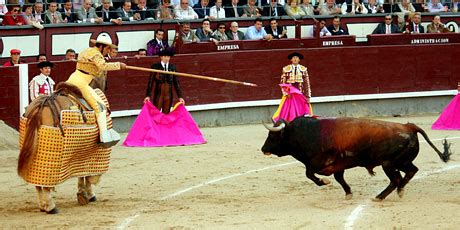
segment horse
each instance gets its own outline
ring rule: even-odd
[[[98,182],[102,174],[108,170],[109,159],[111,148],[98,145],[99,135],[95,116],[90,107],[86,105],[78,88],[68,83],[62,82],[56,86],[56,92],[49,96],[40,96],[30,103],[20,123],[20,152],[17,170],[19,176],[29,183],[34,184],[37,192],[40,211],[50,214],[55,214],[59,212],[51,195],[55,186],[71,177],[78,177],[78,186],[77,199],[79,204],[84,205],[97,200],[93,188]],[[104,94],[96,88],[97,93],[104,102],[105,106],[109,111],[109,106]],[[108,116],[108,125],[111,126],[111,120]]]

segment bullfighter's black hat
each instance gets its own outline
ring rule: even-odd
[[[51,62],[47,61],[42,61],[44,62],[41,62],[37,65],[40,69],[45,67],[49,67],[53,68],[54,66],[55,65]]]
[[[304,59],[304,56],[301,54],[297,52],[294,52],[288,55],[288,59],[290,60],[295,56],[296,56],[300,59],[302,59],[300,60]]]
[[[158,55],[161,57],[162,56],[174,56],[174,51],[170,49],[164,49],[160,51]]]

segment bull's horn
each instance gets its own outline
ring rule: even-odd
[[[270,131],[277,132],[281,131],[284,127],[285,129],[285,123],[281,123],[280,125],[276,127],[267,125],[268,124],[263,123],[264,127]]]

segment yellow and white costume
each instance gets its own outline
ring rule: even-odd
[[[96,115],[101,137],[101,142],[110,142],[119,140],[119,135],[113,130],[107,130],[106,114],[106,110],[101,110],[99,107],[98,101],[104,104],[102,100],[89,85],[93,78],[102,76],[103,71],[120,70],[120,62],[115,62],[107,63],[102,54],[96,46],[91,48],[88,48],[79,54],[76,67],[76,71],[72,73],[67,82],[77,86],[81,91],[84,98],[94,111]],[[115,45],[112,45],[110,41],[106,41],[103,36],[102,40],[92,41],[94,43],[100,43],[116,47]]]

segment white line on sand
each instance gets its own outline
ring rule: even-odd
[[[171,194],[165,196],[160,199],[165,200],[178,196],[182,194],[201,187],[219,182],[228,179],[245,175],[252,173],[271,169],[275,168],[282,167],[298,163],[301,163],[297,161],[293,161],[295,162],[290,162],[276,165],[268,166],[263,168],[251,170],[245,172],[233,174],[226,176],[214,179],[192,186],[175,192]],[[352,229],[355,221],[360,215],[362,211],[367,204],[362,204],[353,210],[353,211],[348,217],[345,226],[346,230],[347,229]],[[141,215],[140,212],[136,212],[135,214],[124,219],[122,223],[116,227],[118,230],[122,230],[129,226],[129,224]],[[445,138],[449,140],[454,139],[460,139],[460,137]],[[433,139],[432,141],[444,140],[444,138],[439,139]],[[420,143],[427,142],[423,140]],[[346,226],[350,226],[349,228]]]

